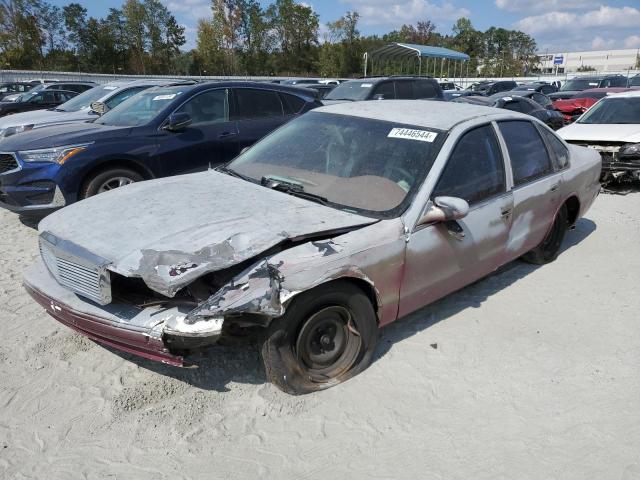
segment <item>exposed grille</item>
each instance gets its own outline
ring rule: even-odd
[[[19,166],[17,161],[13,155],[9,154],[0,154],[0,174],[16,169]]]
[[[111,302],[111,293],[109,273],[102,265],[93,265],[85,259],[73,256],[70,252],[60,250],[41,237],[39,243],[42,258],[49,270],[60,284],[80,295],[103,305]]]

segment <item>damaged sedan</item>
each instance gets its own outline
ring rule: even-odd
[[[603,185],[636,182],[640,181],[640,91],[631,91],[626,93],[617,93],[603,98],[584,114],[574,123],[559,130],[558,134],[569,143],[590,148],[598,152],[602,158],[602,176],[601,181]]]
[[[193,361],[195,352],[216,343],[222,336],[247,327],[262,330],[261,349],[267,378],[285,392],[300,394],[327,388],[358,374],[371,363],[381,327],[479,279],[518,257],[540,264],[556,259],[567,229],[588,210],[599,190],[600,158],[594,150],[568,145],[544,124],[523,114],[479,106],[438,102],[390,101],[345,103],[316,109],[285,125],[224,166],[211,171],[132,184],[70,206],[47,217],[39,224],[41,260],[25,273],[24,285],[30,294],[58,321],[104,345],[180,367]]]

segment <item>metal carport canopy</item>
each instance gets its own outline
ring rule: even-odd
[[[429,46],[403,43],[393,43],[372,52],[368,54],[369,58],[379,60],[392,60],[410,57],[423,57],[444,58],[454,60],[460,60],[467,61],[471,58],[467,54],[442,47]]]

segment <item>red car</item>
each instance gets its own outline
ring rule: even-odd
[[[553,102],[553,108],[563,114],[565,124],[569,124],[573,122],[602,98],[610,94],[624,92],[632,90],[628,88],[613,87],[615,88],[597,88],[589,89],[576,93],[572,98],[561,100],[557,100]]]

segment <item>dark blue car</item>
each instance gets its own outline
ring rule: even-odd
[[[204,170],[229,161],[241,151],[284,123],[309,110],[321,105],[310,90],[265,83],[243,82],[220,82],[216,83],[177,85],[149,89],[137,94],[93,122],[46,127],[15,135],[0,141],[0,206],[19,213],[37,212],[43,214],[87,197],[131,183],[148,179]]]

